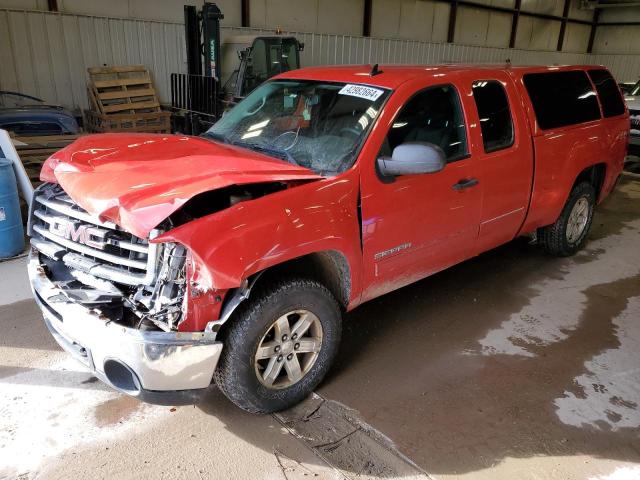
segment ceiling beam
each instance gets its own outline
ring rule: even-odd
[[[601,26],[640,26],[640,21],[633,21],[629,22],[600,22],[596,25]]]
[[[454,5],[481,9],[489,11],[513,14],[517,12],[516,7],[504,7],[478,3],[467,0],[434,0],[443,3],[448,3],[453,7]],[[563,16],[534,12],[523,10],[519,10],[518,14],[521,16],[525,16],[534,18],[561,21],[563,20]],[[576,19],[567,17],[565,22],[586,25],[590,25],[593,23],[588,20]]]

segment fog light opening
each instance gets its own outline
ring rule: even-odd
[[[116,388],[128,394],[134,395],[140,392],[141,386],[136,374],[126,365],[118,360],[109,359],[104,362],[104,373],[110,383]]]

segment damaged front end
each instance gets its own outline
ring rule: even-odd
[[[82,210],[56,184],[45,184],[34,194],[34,205],[29,226],[32,245],[44,255],[43,264],[51,274],[55,283],[70,299],[88,307],[101,310],[117,323],[132,327],[150,329],[154,326],[164,331],[177,330],[183,315],[186,278],[186,248],[176,243],[156,244],[127,233],[111,222],[100,222]],[[151,240],[157,236],[162,230],[153,230],[150,235]]]
[[[43,311],[45,322],[58,342],[106,382],[124,392],[154,403],[192,403],[210,383],[222,346],[213,332],[185,331],[185,326],[190,327],[188,294],[196,285],[189,285],[188,276],[190,272],[188,253],[184,246],[176,243],[155,243],[151,241],[165,229],[171,228],[170,220],[151,232],[148,239],[139,238],[125,231],[113,223],[100,221],[80,208],[57,184],[45,184],[35,191],[29,227],[32,249],[29,265],[30,278],[35,297]]]

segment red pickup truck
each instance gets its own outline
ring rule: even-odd
[[[46,160],[30,214],[31,252],[29,270],[32,287],[48,328],[60,344],[110,386],[149,402],[172,404],[195,402],[213,381],[239,407],[254,412],[277,411],[298,402],[316,387],[329,368],[340,343],[342,315],[362,303],[524,235],[535,235],[540,246],[551,255],[571,255],[585,244],[595,205],[611,192],[622,169],[629,136],[629,117],[616,82],[606,68],[590,66],[536,67],[450,66],[353,66],[308,68],[279,75],[254,91],[202,136],[123,134],[85,136]]]

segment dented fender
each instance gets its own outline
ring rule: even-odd
[[[270,267],[308,254],[325,251],[336,251],[344,255],[350,267],[351,297],[349,301],[350,309],[358,304],[361,287],[361,265],[360,230],[357,208],[359,189],[359,177],[357,169],[353,169],[337,177],[324,179],[287,189],[252,200],[244,201],[224,210],[197,219],[175,228],[152,240],[154,242],[179,242],[188,248],[198,269],[198,281],[206,288],[217,290],[226,290],[239,287],[245,279]]]

